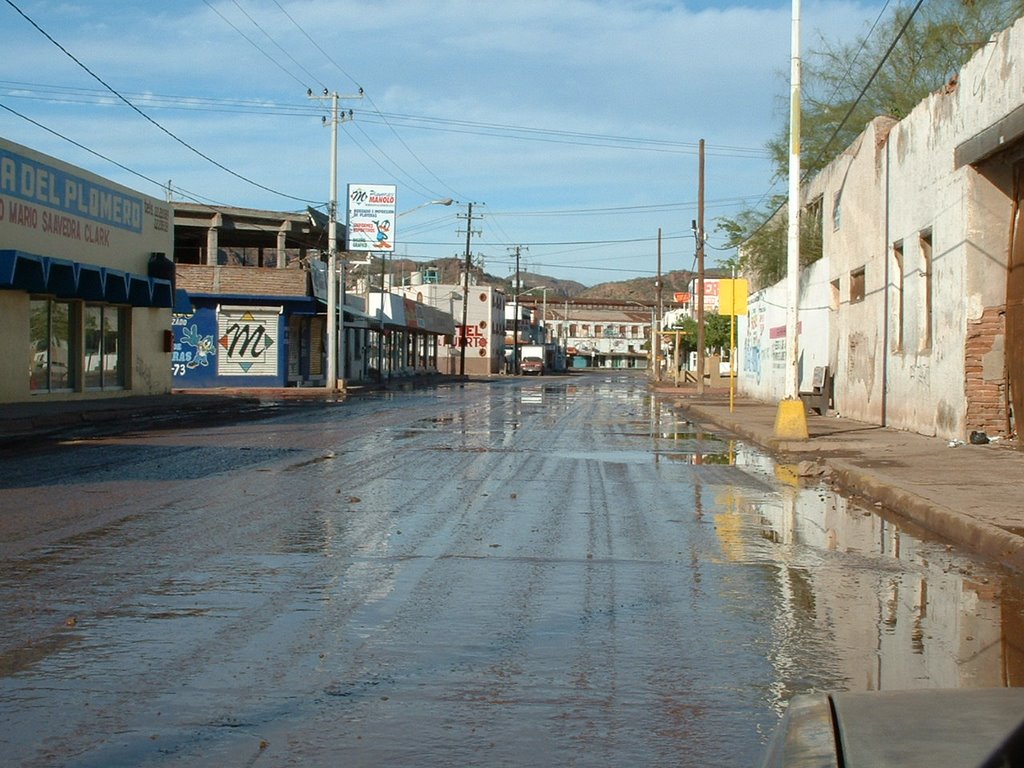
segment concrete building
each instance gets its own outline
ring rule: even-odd
[[[174,349],[172,367],[176,388],[325,386],[327,378],[327,267],[322,258],[327,242],[327,218],[313,211],[293,213],[174,203],[177,284],[188,292],[189,304],[174,315]],[[394,377],[437,372],[439,340],[455,332],[449,315],[387,293],[367,291],[362,295],[351,293],[351,287],[339,286],[339,323],[343,317],[343,332],[339,333],[338,379],[350,382],[376,382]]]
[[[801,191],[806,212],[822,220],[823,265],[803,274],[801,307],[802,327],[821,329],[815,315],[827,312],[828,338],[802,339],[804,388],[814,366],[824,360],[834,375],[834,406],[843,416],[956,440],[976,430],[992,436],[1013,434],[1024,403],[1024,249],[1020,213],[1024,184],[1024,75],[1016,64],[1024,59],[1024,19],[981,48],[950,83],[924,100],[905,119],[875,118],[857,140]],[[752,386],[749,361],[757,360],[771,343],[772,320],[758,327],[753,313],[741,331],[741,392],[784,394],[783,378],[774,371],[768,385]],[[827,287],[822,283],[820,269],[827,269]]]
[[[591,299],[559,302],[548,302],[546,308],[546,324],[550,337],[564,347],[569,368],[647,368],[649,364],[649,342],[653,326],[654,308],[639,302]]]
[[[177,284],[188,293],[189,307],[174,314],[174,350],[171,364],[175,388],[234,387],[278,387],[323,384],[325,380],[323,355],[324,317],[322,308],[310,291],[308,270],[297,267],[284,269],[234,266],[177,264]]]
[[[504,372],[506,324],[505,314],[506,298],[504,291],[490,286],[470,284],[468,294],[468,302],[463,305],[463,285],[425,283],[393,289],[402,295],[451,315],[454,320],[454,335],[438,348],[438,368],[440,373],[454,375],[462,373],[463,366],[466,375],[492,375]],[[463,341],[465,345],[464,359],[462,345]],[[463,325],[463,315],[467,321]]]
[[[176,263],[212,266],[229,265],[284,268],[304,260],[309,255],[328,250],[327,217],[313,209],[298,213],[273,211],[175,201],[173,205],[174,215],[174,259]],[[338,241],[343,240],[343,227],[339,225]]]
[[[453,339],[456,332],[455,320],[449,312],[410,298],[397,290],[370,293],[368,309],[369,323],[373,325],[375,317],[377,326],[368,336],[370,346],[366,356],[371,369],[367,373],[367,378],[380,377],[387,379],[441,373],[441,350],[450,347],[445,341]]]
[[[168,204],[25,147],[0,139],[0,318],[0,359],[0,402],[18,402],[37,398],[66,399],[165,393],[170,390],[171,309],[174,304],[171,217]]]

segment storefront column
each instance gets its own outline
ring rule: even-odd
[[[222,223],[222,219],[221,214],[217,213],[211,221],[211,226],[208,230],[207,235],[207,243],[206,264],[209,266],[217,266],[218,262],[218,230]]]
[[[277,261],[276,266],[283,269],[286,265],[286,237],[289,224],[285,221],[281,226],[277,232]]]

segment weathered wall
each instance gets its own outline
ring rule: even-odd
[[[786,337],[786,286],[784,282],[754,293],[748,299],[748,314],[737,318],[737,391],[744,395],[767,401],[780,400],[785,397],[786,385],[785,347]],[[800,391],[810,390],[814,366],[832,365],[829,356],[829,331],[830,323],[828,267],[826,260],[820,260],[802,271],[800,289],[800,331],[798,336],[800,381]]]
[[[990,161],[984,170],[970,165],[954,168],[956,147],[984,131],[1024,103],[1024,82],[1020,67],[1010,63],[1024,56],[1024,22],[1019,22],[979,52],[962,70],[957,81],[931,95],[892,130],[887,155],[890,170],[888,217],[890,261],[893,243],[904,244],[904,344],[889,344],[887,425],[950,438],[963,438],[972,428],[1002,434],[1006,425],[1005,328],[1006,275],[1012,192],[1009,171]],[[890,328],[900,328],[896,304],[891,301]],[[931,286],[931,313],[927,312],[926,289]],[[931,272],[923,255],[930,243]],[[898,297],[897,273],[889,288]]]
[[[1024,106],[1024,68],[1012,64],[1024,60],[1024,18],[979,51],[952,82],[921,102],[902,122],[876,117],[856,141],[802,190],[804,206],[821,204],[831,317],[827,359],[834,372],[836,409],[846,417],[942,437],[964,439],[973,428],[1001,435],[1007,428],[1007,384],[1005,350],[1016,341],[1006,339],[1006,290],[1013,189],[1012,163],[1024,157],[1018,119],[1006,119]],[[770,400],[781,392],[775,376],[765,376],[765,363],[772,359],[759,350],[758,322],[770,328],[782,314],[784,284],[765,290],[750,319],[740,389]],[[991,132],[998,125],[998,142],[989,154],[957,163],[957,151]]]
[[[823,211],[823,251],[828,258],[831,298],[834,314],[829,345],[829,357],[834,375],[834,398],[836,409],[845,416],[875,423],[880,419],[884,395],[883,362],[886,271],[884,263],[885,236],[882,191],[884,187],[884,142],[893,121],[877,117],[851,146],[817,177],[806,193],[808,200],[820,199]]]

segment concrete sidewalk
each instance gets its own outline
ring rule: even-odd
[[[1024,570],[1024,455],[1016,441],[952,445],[946,440],[877,426],[833,416],[807,415],[809,440],[778,440],[774,434],[777,404],[738,398],[730,411],[728,391],[707,391],[699,398],[693,388],[652,387],[658,397],[678,407],[690,421],[712,424],[766,448],[784,460],[817,462],[826,466],[833,481],[845,491],[873,502],[952,543],[1018,570]]]

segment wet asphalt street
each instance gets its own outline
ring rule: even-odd
[[[439,387],[289,408],[264,419],[85,439],[0,457],[0,749],[5,766],[753,766],[788,697],[810,690],[1020,685],[1024,664],[1020,581],[905,530],[820,485],[803,483],[756,448],[685,422],[674,409],[650,396],[643,375],[608,372]]]

